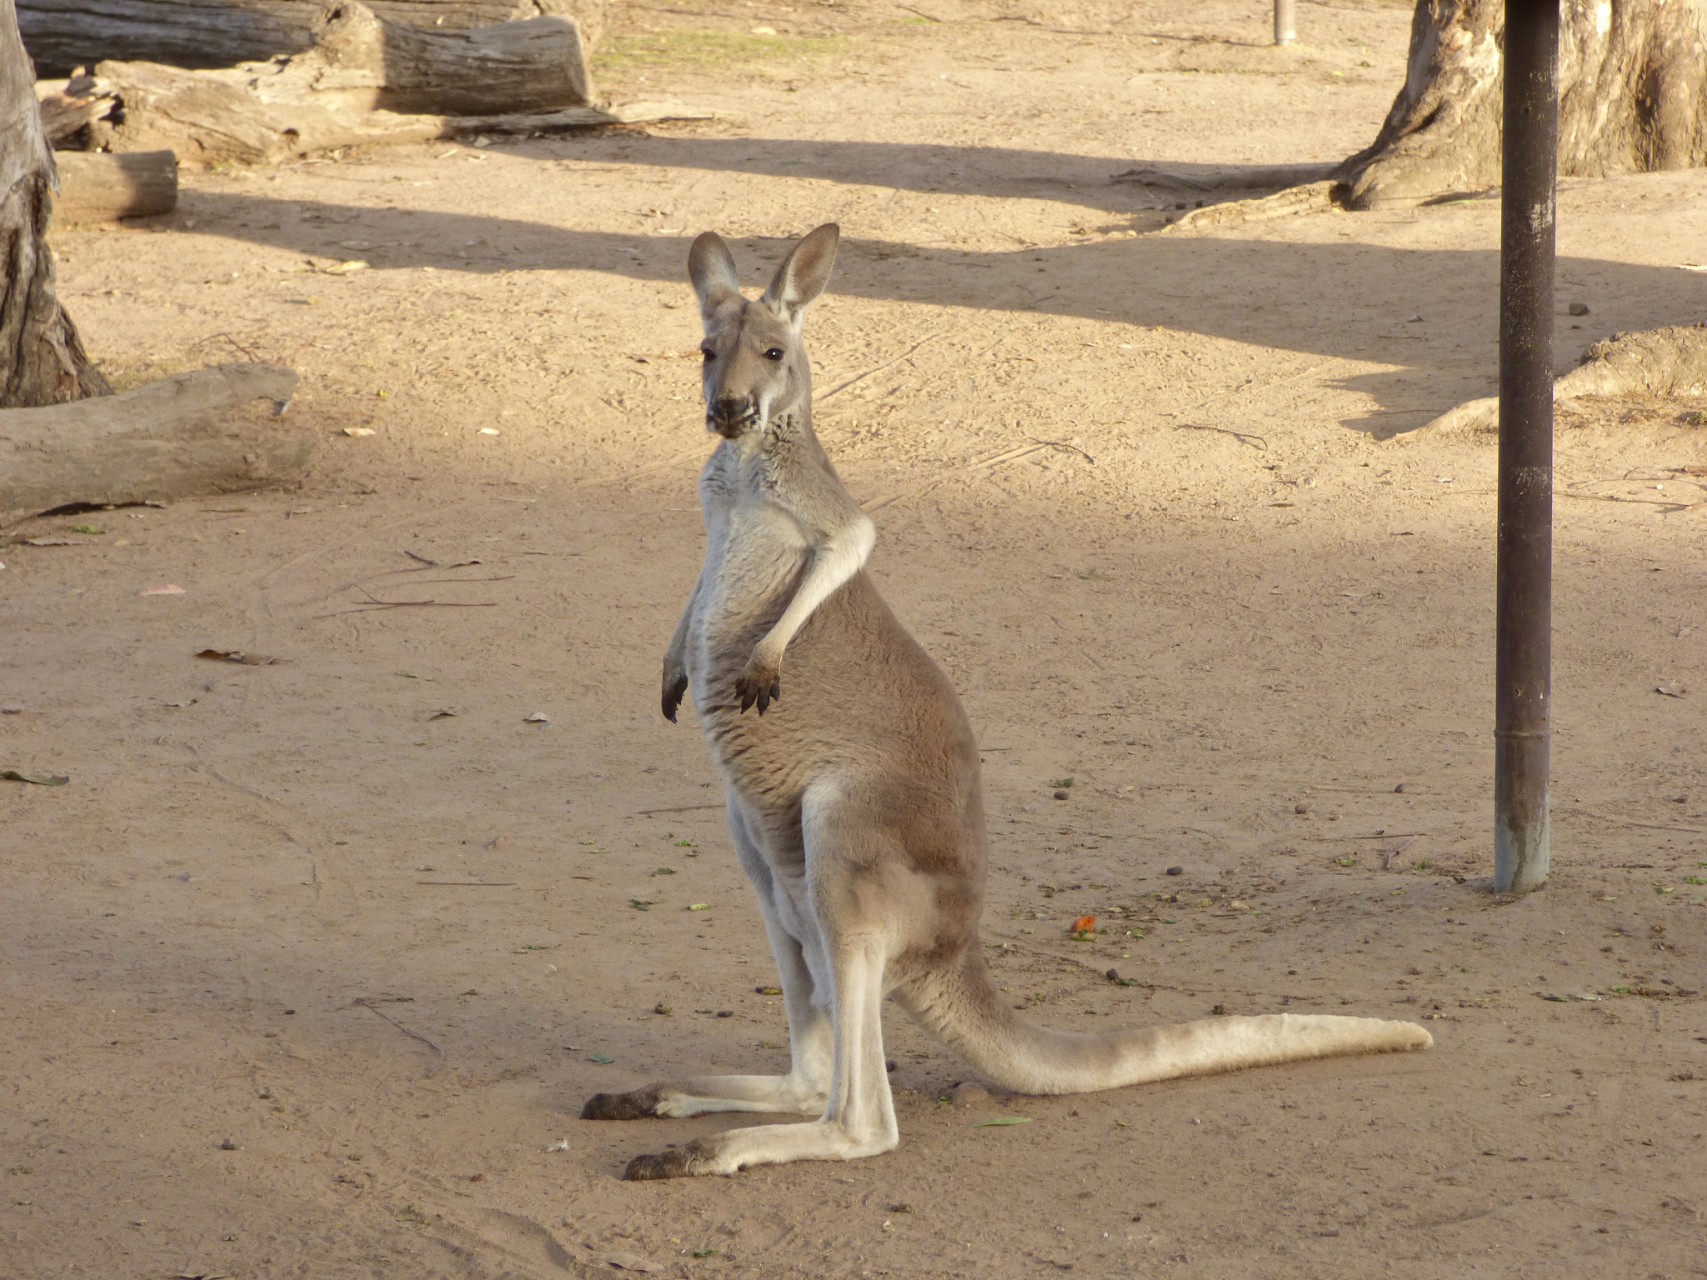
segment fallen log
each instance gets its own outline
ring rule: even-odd
[[[113,153],[173,149],[183,161],[204,164],[226,159],[251,164],[273,163],[352,146],[414,143],[498,133],[528,133],[673,119],[704,119],[714,114],[672,103],[640,103],[608,109],[569,106],[555,111],[472,116],[412,114],[354,109],[314,94],[277,86],[250,67],[221,72],[189,71],[147,63],[100,63],[94,70],[95,91],[112,103],[112,114],[89,126],[94,143]]]
[[[1554,381],[1554,402],[1587,397],[1611,397],[1638,394],[1666,397],[1700,397],[1707,394],[1707,325],[1693,325],[1619,334],[1590,346],[1579,367]],[[1467,402],[1426,423],[1420,431],[1445,436],[1496,436],[1498,432],[1498,397],[1485,397]]]
[[[53,222],[61,227],[76,224],[113,222],[121,218],[151,216],[171,212],[176,206],[178,190],[178,168],[175,154],[169,150],[117,154],[58,152],[56,157],[61,189],[53,204]]]
[[[291,369],[265,364],[233,364],[181,374],[124,393],[37,408],[0,410],[0,524],[70,504],[116,504],[179,499],[194,495],[255,488],[288,475],[303,466],[313,446],[312,434],[280,427],[273,406],[287,403],[298,377]]]
[[[323,0],[19,0],[17,10],[24,41],[42,76],[68,76],[74,67],[104,60],[146,61],[187,68],[217,68],[297,53],[309,48]],[[373,0],[371,7],[382,20],[448,32],[542,15],[573,18],[588,51],[595,47],[602,33],[606,0]]]
[[[589,107],[584,46],[569,18],[541,17],[459,32],[422,31],[384,22],[357,0],[346,0],[322,11],[313,48],[289,58],[197,72],[150,62],[100,61],[91,74],[53,85],[42,93],[44,119],[62,144],[117,153],[171,149],[186,163],[271,163],[350,146],[430,141],[487,133],[526,133],[666,119],[704,119],[713,114],[670,103],[644,103],[603,110]]]
[[[316,21],[309,49],[289,59],[259,90],[273,102],[314,98],[350,109],[461,115],[538,111],[588,105],[591,100],[587,53],[576,21],[565,16],[542,16],[453,32],[386,21],[358,0],[343,0],[327,7]]]

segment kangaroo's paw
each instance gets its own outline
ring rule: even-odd
[[[698,1176],[715,1173],[702,1153],[695,1150],[700,1144],[695,1141],[660,1153],[637,1156],[626,1167],[624,1179],[630,1181],[653,1180]]]
[[[772,702],[780,700],[780,670],[778,665],[765,662],[756,653],[736,682],[736,691],[740,698],[742,713],[757,703],[758,712],[762,716]]]
[[[666,669],[663,679],[661,703],[662,713],[668,721],[675,723],[677,719],[677,712],[690,681],[685,673]]]
[[[584,1104],[581,1114],[582,1120],[630,1120],[657,1115],[659,1106],[663,1100],[663,1088],[658,1085],[651,1085],[643,1088],[620,1094],[600,1093],[595,1095]]]

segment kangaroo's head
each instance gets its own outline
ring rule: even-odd
[[[805,308],[823,291],[832,269],[839,238],[839,226],[826,223],[805,236],[784,259],[764,295],[754,302],[741,295],[735,263],[724,241],[712,231],[701,234],[691,245],[688,273],[699,299],[704,327],[704,390],[708,429],[730,440],[761,437],[775,422],[810,415],[811,387],[809,362],[800,337]]]

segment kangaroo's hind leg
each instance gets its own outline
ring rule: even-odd
[[[739,1075],[698,1077],[655,1084],[621,1094],[597,1094],[584,1105],[582,1119],[633,1119],[647,1116],[682,1117],[706,1113],[739,1111],[821,1114],[827,1105],[832,1072],[833,1035],[829,1011],[829,994],[817,990],[801,944],[784,926],[777,907],[776,887],[769,867],[756,845],[746,820],[732,801],[728,813],[730,830],[740,860],[756,890],[765,927],[777,963],[789,1025],[792,1060],[790,1073],[780,1076]]]
[[[893,896],[902,890],[884,872],[903,858],[890,837],[856,821],[835,821],[835,800],[815,806],[809,789],[804,811],[807,867],[812,886],[812,911],[822,938],[824,966],[828,974],[834,1064],[827,1105],[820,1119],[810,1122],[735,1129],[693,1141],[663,1153],[636,1157],[625,1175],[632,1180],[734,1173],[749,1166],[805,1160],[853,1159],[890,1151],[899,1141],[883,1050],[882,1007],[888,986],[886,973],[895,944],[889,926],[906,911],[907,901]]]

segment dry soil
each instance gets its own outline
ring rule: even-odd
[[[59,231],[62,299],[120,385],[231,358],[286,360],[304,380],[280,427],[320,437],[312,469],[291,488],[33,520],[14,532],[74,544],[1,548],[0,768],[70,777],[64,787],[0,781],[0,1276],[541,1277],[648,1270],[679,1277],[1254,1277],[1707,1275],[1707,910],[1706,637],[1707,435],[1677,402],[1572,405],[1558,432],[1553,877],[1517,902],[1490,893],[1494,447],[1417,430],[1495,383],[1497,200],[1172,230],[1153,192],[1109,179],[1132,166],[1332,160],[1371,139],[1402,76],[1410,13],[1401,3],[1303,4],[1297,47],[1272,49],[1264,3],[804,5],[618,5],[598,72],[614,99],[674,98],[722,112],[717,121],[321,158],[279,169],[188,173],[180,211],[158,225]],[[1001,985],[1041,1023],[1080,1030],[1285,1008],[1427,1019],[1429,1053],[1309,1064],[1076,1097],[944,1102],[966,1068],[898,1016],[887,1027],[903,1144],[887,1157],[664,1185],[618,1181],[629,1156],[741,1122],[728,1116],[622,1125],[578,1120],[586,1095],[703,1069],[777,1070],[786,1030],[757,915],[722,831],[719,788],[694,728],[657,715],[657,662],[700,555],[696,313],[681,274],[690,237],[717,228],[759,285],[793,236],[833,219],[845,234],[835,283],[809,319],[822,438],[881,531],[871,567],[888,599],[960,688],[983,745],[994,854],[984,938]],[[1561,370],[1611,332],[1703,319],[1707,173],[1562,184],[1557,340]],[[253,667],[197,658],[209,647],[279,658]],[[1075,943],[1067,923],[1090,912],[1105,932]]]

